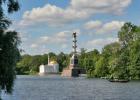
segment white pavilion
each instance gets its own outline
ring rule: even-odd
[[[59,72],[59,65],[56,61],[52,60],[54,61],[49,61],[49,54],[48,57],[48,64],[46,65],[42,65],[44,64],[40,65],[39,69],[39,73],[40,75],[47,74],[55,74]]]

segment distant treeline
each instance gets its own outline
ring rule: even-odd
[[[132,24],[130,23],[125,23],[124,25],[118,33],[118,39],[119,41],[107,45],[103,47],[101,53],[97,50],[95,49],[89,52],[85,51],[87,50],[83,48],[81,48],[81,52],[78,54],[79,62],[79,66],[86,69],[88,77],[107,77],[123,79],[129,79],[127,78],[136,79],[140,79],[140,27]],[[26,74],[37,73],[39,70],[39,65],[42,64],[47,64],[48,59],[48,55],[46,54],[42,55],[38,55],[34,56],[26,55],[22,56],[22,57],[19,63],[17,63],[17,68],[16,66],[17,74]],[[62,52],[60,54],[56,55],[56,54],[51,52],[49,54],[52,60],[56,60],[59,64],[60,68],[60,72],[66,67],[68,66],[70,60],[71,54],[66,54]]]

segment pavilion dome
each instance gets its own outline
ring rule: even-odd
[[[50,61],[49,65],[50,64],[52,65],[55,64],[59,64],[55,61]]]

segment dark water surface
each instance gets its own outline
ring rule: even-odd
[[[106,81],[108,80],[100,79],[86,79],[85,77],[73,78],[64,78],[60,76],[17,76],[17,78],[15,82],[15,86],[14,88],[13,95],[6,95],[2,94],[3,96],[1,97],[5,100],[140,100],[140,81],[133,81],[126,83],[113,83]]]

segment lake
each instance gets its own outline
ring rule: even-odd
[[[48,76],[17,76],[17,80],[16,78],[13,94],[14,95],[6,95],[2,93],[2,98],[5,100],[140,100],[140,81],[133,81],[126,83],[113,83],[106,81],[108,80],[100,79],[88,79],[84,77],[72,78],[66,78],[56,75],[50,75]]]

